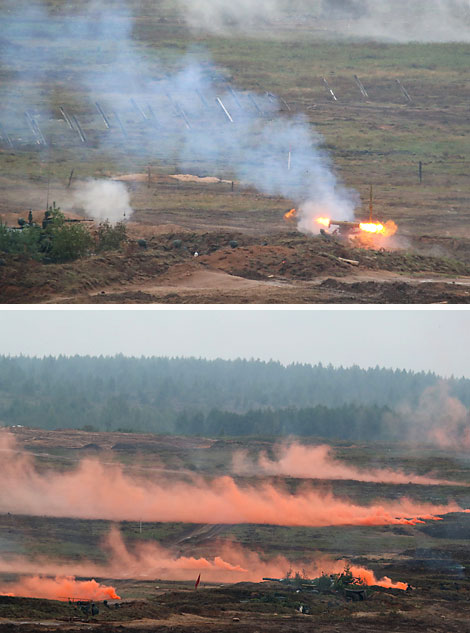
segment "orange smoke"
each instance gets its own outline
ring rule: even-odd
[[[40,598],[65,601],[71,599],[87,599],[91,600],[120,599],[116,593],[114,587],[102,585],[93,580],[83,581],[77,581],[73,576],[50,578],[38,575],[33,576],[26,576],[14,583],[0,586],[0,594],[5,595],[36,598]]]
[[[293,220],[296,216],[296,209],[294,208],[284,214],[284,218],[286,221]]]
[[[260,553],[247,549],[236,543],[215,543],[217,554],[212,556],[187,556],[179,554],[154,542],[137,542],[132,552],[127,548],[117,528],[112,528],[105,540],[104,546],[108,553],[109,562],[104,566],[89,562],[59,563],[42,558],[34,559],[22,557],[0,560],[0,572],[33,573],[38,569],[43,574],[62,574],[61,578],[49,579],[36,576],[22,579],[19,584],[3,587],[0,591],[28,597],[45,597],[53,599],[64,599],[78,597],[99,600],[106,598],[118,598],[113,587],[105,587],[93,581],[79,582],[68,576],[73,568],[76,573],[124,579],[140,579],[191,580],[201,572],[206,582],[259,582],[265,577],[284,578],[289,570],[300,570],[311,579],[323,574],[341,573],[347,561],[333,559],[317,553],[311,560],[294,562],[281,555],[265,560]],[[396,586],[387,578],[377,580],[371,570],[363,567],[352,567],[351,571],[367,585]]]
[[[31,457],[15,452],[12,438],[6,433],[0,433],[0,451],[4,446],[0,469],[1,485],[0,492],[0,506],[5,513],[115,520],[134,520],[170,522],[239,524],[244,523],[302,526],[417,524],[423,515],[434,516],[462,510],[457,504],[435,505],[431,503],[420,503],[404,498],[397,501],[382,501],[365,507],[319,491],[307,483],[294,493],[268,482],[242,486],[229,476],[219,477],[209,481],[199,476],[192,476],[190,481],[171,480],[161,475],[152,480],[126,475],[120,465],[106,465],[91,459],[83,459],[75,469],[64,472],[49,470],[38,472]]]
[[[391,588],[405,590],[407,589],[407,583],[401,582],[393,582],[389,577],[385,576],[383,578],[379,579],[376,578],[374,573],[370,570],[365,568],[355,566],[351,566],[351,571],[353,575],[361,580],[365,585],[370,586],[378,586],[386,588]]]
[[[249,460],[246,451],[239,451],[234,454],[232,463],[234,473],[242,475],[265,475],[328,480],[350,480],[382,483],[405,484],[411,483],[425,485],[450,485],[461,486],[463,482],[455,482],[428,476],[423,476],[392,469],[374,469],[358,468],[344,463],[334,457],[332,453],[332,449],[329,445],[305,446],[294,442],[290,444],[281,444],[274,447],[276,458],[271,460],[264,451],[260,453],[256,462]]]

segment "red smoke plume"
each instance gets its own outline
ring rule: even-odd
[[[264,451],[260,454],[256,463],[250,460],[246,451],[237,451],[233,457],[233,470],[236,474],[251,475],[277,475],[301,478],[341,480],[351,480],[384,483],[401,484],[413,483],[427,485],[466,485],[461,482],[454,482],[431,477],[405,473],[401,470],[383,469],[361,469],[344,463],[334,457],[330,445],[306,446],[294,442],[289,444],[281,444],[275,447],[276,459],[271,460]]]
[[[113,587],[102,587],[94,581],[80,582],[63,577],[72,573],[83,575],[118,578],[181,580],[192,580],[200,572],[206,582],[222,582],[233,583],[243,581],[259,582],[264,577],[284,578],[289,570],[297,569],[311,578],[317,577],[322,573],[340,573],[345,567],[345,560],[336,560],[317,554],[313,560],[293,563],[282,555],[264,561],[259,554],[234,543],[217,543],[217,556],[209,557],[183,556],[152,542],[138,543],[132,552],[128,550],[118,530],[113,528],[106,538],[104,546],[109,554],[109,561],[105,566],[85,561],[78,563],[63,563],[42,559],[33,560],[20,557],[0,560],[0,572],[30,573],[60,574],[62,578],[51,579],[36,577],[22,579],[19,584],[0,588],[0,592],[6,592],[24,596],[58,598],[76,597],[98,599],[117,597]],[[371,570],[361,567],[351,567],[353,574],[363,580],[365,584],[389,587],[406,588],[405,583],[394,583],[387,577],[377,580]]]
[[[367,506],[361,506],[329,494],[322,494],[308,484],[292,493],[266,482],[253,486],[240,486],[230,477],[220,477],[209,482],[201,477],[194,477],[191,482],[173,481],[163,478],[157,481],[133,478],[125,474],[120,466],[104,465],[95,460],[85,459],[73,470],[59,473],[52,470],[38,473],[31,458],[15,452],[13,441],[7,433],[1,433],[0,448],[3,452],[0,470],[2,485],[0,492],[0,506],[6,513],[116,520],[141,520],[145,521],[236,524],[243,523],[302,526],[416,524],[424,517],[431,519],[438,515],[462,510],[457,504],[435,505],[428,503],[418,503],[408,499],[391,502],[382,502]]]
[[[55,600],[84,599],[96,600],[113,599],[121,599],[116,593],[114,587],[101,585],[94,580],[82,581],[77,581],[73,576],[63,577],[49,578],[39,575],[22,577],[15,583],[0,585],[0,595],[6,595],[23,597],[42,598]]]

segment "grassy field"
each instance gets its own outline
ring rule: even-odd
[[[271,92],[282,96],[294,112],[306,114],[312,126],[322,134],[341,178],[367,201],[369,184],[374,184],[376,213],[382,219],[394,218],[406,234],[468,235],[469,155],[467,110],[470,46],[463,44],[397,44],[319,39],[308,27],[299,32],[278,26],[261,38],[206,36],[189,32],[167,3],[138,3],[134,4],[133,51],[146,62],[156,78],[181,66],[184,55],[197,47],[199,57],[211,56],[221,79],[240,91]],[[0,214],[9,211],[22,212],[26,206],[43,207],[49,182],[52,193],[60,199],[72,168],[77,179],[146,171],[148,163],[155,174],[178,173],[180,166],[162,150],[161,142],[147,147],[143,155],[123,147],[119,139],[105,152],[94,146],[106,132],[92,107],[97,95],[88,95],[79,80],[85,71],[92,72],[98,85],[117,49],[113,40],[97,41],[91,37],[66,41],[52,39],[82,17],[66,13],[62,2],[50,2],[48,21],[37,25],[22,43],[25,52],[11,66],[0,69],[0,93],[8,92],[10,108],[24,109],[25,95],[34,94],[38,111],[51,105],[54,118],[60,118],[57,108],[60,103],[80,117],[91,142],[85,148],[59,123],[45,123],[56,143],[42,151],[21,144],[13,154],[3,143],[0,155],[2,200]],[[237,226],[246,230],[277,230],[282,224],[282,211],[296,201],[274,200],[249,190],[234,196],[228,188],[206,189],[192,185],[173,187],[156,187],[134,194],[135,219],[147,223],[172,222],[194,228],[208,211],[212,226]],[[196,156],[184,166],[188,172],[234,178],[227,161],[203,163]],[[131,145],[145,146],[145,129],[134,123]],[[405,85],[414,102],[407,104],[394,81],[398,79]],[[325,75],[339,100],[333,103],[321,81]],[[353,80],[357,73],[370,96],[364,100]],[[25,25],[18,21],[11,27],[11,37],[17,37]],[[25,72],[36,55],[38,74]],[[418,183],[418,160],[423,162],[424,180]],[[54,54],[40,58],[48,44]],[[120,62],[119,72],[126,73],[126,60]],[[25,131],[18,128],[12,135],[24,135]],[[178,144],[178,137],[163,141]]]

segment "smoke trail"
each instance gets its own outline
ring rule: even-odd
[[[220,477],[210,481],[195,476],[189,481],[173,481],[163,478],[156,480],[137,479],[125,474],[120,466],[106,466],[94,460],[85,459],[73,470],[62,473],[52,471],[38,472],[28,455],[15,453],[13,439],[3,431],[0,440],[0,448],[4,455],[0,468],[3,485],[0,491],[0,506],[7,513],[117,520],[136,520],[170,522],[239,524],[244,523],[309,526],[415,524],[425,519],[434,519],[438,515],[462,510],[457,504],[436,505],[429,503],[417,503],[408,499],[390,502],[385,501],[367,506],[361,506],[329,494],[322,494],[309,484],[292,493],[265,482],[256,486],[241,486],[230,477]]]
[[[24,557],[0,558],[0,572],[27,574],[57,575],[62,578],[70,575],[95,576],[119,579],[141,579],[192,580],[200,572],[206,582],[259,582],[265,577],[283,578],[289,570],[300,570],[312,579],[324,573],[328,574],[339,573],[344,569],[347,561],[334,559],[317,553],[313,559],[293,562],[280,555],[266,560],[257,552],[247,549],[236,543],[215,543],[216,556],[186,556],[173,551],[154,542],[145,542],[137,543],[131,552],[125,544],[120,533],[116,528],[112,528],[104,541],[104,548],[108,554],[108,561],[104,566],[86,561],[60,562],[42,558],[34,559]],[[377,579],[372,571],[363,567],[355,566],[351,568],[354,575],[363,579],[366,584],[387,587],[405,588],[404,583],[393,583],[388,577]],[[61,588],[62,594],[57,593],[54,595],[71,596],[77,595],[78,588],[66,590]],[[96,583],[90,580],[89,589],[97,589]],[[9,586],[5,588],[18,594],[19,590]],[[82,597],[98,598],[93,595],[82,593]]]
[[[70,599],[87,599],[92,600],[119,599],[114,587],[102,585],[93,580],[85,581],[78,581],[73,576],[50,578],[45,577],[41,575],[25,576],[12,583],[4,583],[0,584],[0,594],[3,595],[49,599],[54,600],[66,601]]]
[[[467,0],[416,0],[412,3],[401,0],[298,0],[291,2],[284,0],[262,0],[255,3],[245,0],[234,3],[229,0],[178,0],[180,11],[189,26],[197,31],[221,33],[225,35],[239,34],[270,38],[275,30],[293,29],[300,25],[311,24],[313,32],[320,27],[322,36],[332,38],[356,36],[372,39],[403,42],[414,41],[425,42],[470,41],[470,6]]]
[[[265,451],[259,454],[257,461],[249,460],[247,451],[237,451],[232,457],[232,466],[234,474],[249,475],[278,475],[299,478],[366,481],[370,482],[400,484],[406,484],[410,483],[426,485],[466,485],[461,482],[455,482],[427,476],[422,476],[398,470],[357,468],[346,464],[334,458],[331,447],[327,445],[306,446],[293,442],[280,444],[274,447],[275,459],[270,459]]]

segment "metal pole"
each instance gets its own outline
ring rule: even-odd
[[[216,97],[216,101],[222,109],[228,119],[231,123],[234,123],[233,119],[228,111],[219,97]]]

